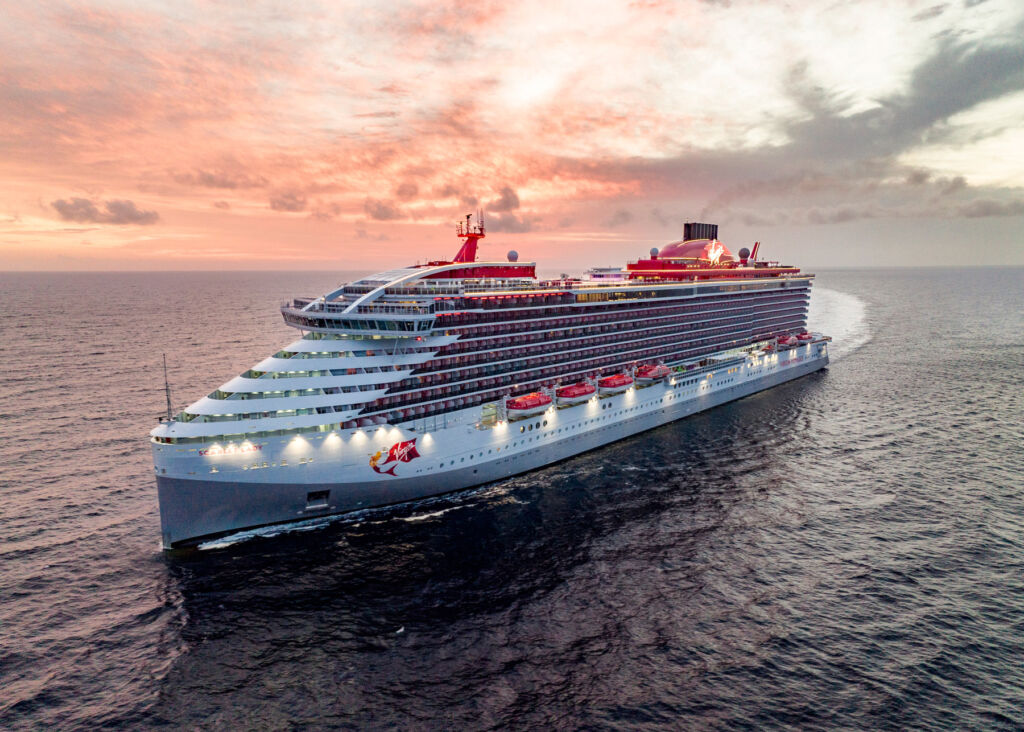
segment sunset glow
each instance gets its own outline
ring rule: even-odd
[[[455,254],[454,221],[469,210],[484,209],[489,236],[481,245],[481,258],[502,258],[509,247],[553,269],[622,263],[679,236],[684,220],[714,220],[732,249],[762,239],[770,254],[812,265],[907,264],[924,258],[956,264],[1024,263],[1024,5],[1007,0],[936,5],[928,2],[790,3],[638,1],[627,3],[374,2],[221,4],[97,2],[8,5],[0,36],[0,269],[307,269],[372,270]]]

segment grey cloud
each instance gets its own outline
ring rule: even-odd
[[[611,217],[605,221],[603,225],[610,228],[613,228],[627,224],[633,221],[633,215],[628,211],[624,209],[618,209]]]
[[[305,196],[298,192],[294,191],[281,191],[271,197],[269,201],[270,208],[277,211],[294,212],[300,212],[306,210],[307,202]]]
[[[680,228],[687,218],[675,215],[669,215],[662,211],[659,207],[651,208],[650,215],[651,219],[661,226],[667,227]]]
[[[940,192],[944,195],[948,195],[967,188],[967,183],[964,176],[956,176],[950,179],[943,179],[941,182],[941,188]]]
[[[230,205],[227,201],[219,200],[212,203],[215,208],[226,210],[231,209]]]
[[[808,223],[817,224],[837,224],[862,219],[875,218],[879,215],[878,211],[871,207],[864,207],[842,206],[837,208],[825,209],[812,209],[806,212],[806,219]]]
[[[173,179],[182,184],[213,188],[230,189],[262,187],[268,184],[267,178],[256,175],[251,175],[243,171],[230,171],[222,169],[197,169],[190,172],[175,174]]]
[[[363,240],[386,241],[390,238],[385,233],[380,233],[373,235],[367,232],[365,228],[357,228],[353,234],[354,238]]]
[[[395,196],[402,200],[408,200],[414,198],[419,192],[418,186],[412,182],[404,182],[395,189]]]
[[[403,216],[401,212],[392,202],[368,198],[364,204],[364,209],[367,215],[372,219],[385,221],[399,219]]]
[[[140,210],[132,200],[111,200],[104,203],[104,210],[100,209],[92,200],[82,198],[73,197],[69,199],[59,199],[50,203],[62,219],[67,221],[114,224],[135,224],[144,225],[155,224],[159,219],[159,214],[155,211]]]
[[[440,187],[434,190],[434,195],[440,199],[452,199],[459,198],[459,203],[465,206],[475,206],[481,202],[475,196],[471,196],[460,188],[450,183],[446,183]]]
[[[912,21],[924,21],[939,16],[945,11],[948,6],[945,4],[939,4],[941,5],[936,5],[919,12],[912,17]]]
[[[487,203],[487,210],[494,212],[505,212],[512,211],[519,208],[520,201],[515,191],[509,186],[504,186],[499,192],[499,199]]]
[[[517,233],[531,232],[534,222],[529,219],[525,216],[519,217],[512,213],[502,214],[489,216],[486,223],[489,230],[496,232]]]
[[[934,54],[915,69],[907,93],[880,100],[878,107],[851,115],[842,115],[841,100],[809,83],[801,66],[794,71],[795,95],[813,115],[811,119],[791,124],[787,130],[793,142],[789,148],[799,158],[854,159],[872,156],[890,156],[923,142],[930,127],[980,103],[1024,88],[1024,41],[1018,28],[1014,41],[1001,45],[969,45],[944,39]]]
[[[959,215],[969,218],[1015,216],[1024,215],[1024,200],[1020,199],[1005,201],[999,201],[991,199],[977,199],[961,206],[957,211]]]
[[[878,100],[878,107],[849,115],[847,99],[813,83],[806,65],[795,65],[790,76],[789,94],[809,113],[807,119],[787,125],[788,144],[743,151],[705,151],[655,163],[625,163],[614,173],[617,179],[641,178],[670,191],[675,189],[675,181],[699,178],[712,196],[701,217],[733,215],[745,220],[758,216],[749,211],[749,204],[757,199],[789,205],[798,200],[804,212],[792,212],[793,221],[839,222],[871,217],[884,208],[892,216],[949,215],[949,203],[940,203],[940,197],[960,196],[969,188],[964,177],[937,177],[921,169],[904,167],[898,156],[925,143],[940,142],[955,131],[945,124],[951,116],[978,104],[1024,88],[1024,25],[1002,36],[1008,40],[1002,44],[962,42],[946,38],[940,41],[934,53],[915,69],[905,92]],[[965,213],[1015,209],[1004,204],[995,207],[978,203],[965,207]],[[748,204],[748,211],[741,215],[733,205]],[[659,211],[654,217],[661,224],[667,223]]]
[[[435,195],[441,198],[451,198],[458,197],[461,204],[465,206],[469,206],[474,207],[478,205],[479,201],[477,197],[464,193],[461,189],[451,184],[447,184],[435,190]]]
[[[325,221],[331,220],[340,214],[342,210],[342,205],[336,202],[320,201],[313,206],[311,213],[311,217],[318,220]]]

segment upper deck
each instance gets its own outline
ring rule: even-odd
[[[698,232],[711,238],[687,238],[650,251],[649,257],[628,263],[622,270],[602,269],[599,276],[537,281],[535,262],[518,262],[518,253],[511,251],[506,262],[476,262],[476,240],[484,236],[483,225],[471,227],[468,221],[457,229],[458,235],[468,239],[453,261],[438,261],[381,272],[344,285],[317,298],[298,298],[280,307],[286,323],[301,330],[325,332],[356,331],[364,335],[385,335],[391,337],[418,337],[432,330],[439,314],[478,309],[509,310],[534,306],[591,304],[613,299],[646,299],[676,293],[694,295],[723,290],[696,286],[702,283],[735,284],[742,289],[768,289],[793,277],[810,278],[797,268],[756,259],[757,243],[752,253],[743,247],[736,257],[717,239],[717,226],[688,223],[685,233]]]

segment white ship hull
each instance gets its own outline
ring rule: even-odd
[[[822,369],[828,364],[827,342],[819,341],[759,358],[749,357],[696,372],[676,373],[661,382],[633,387],[621,394],[596,396],[580,404],[551,408],[534,417],[490,426],[480,425],[481,410],[479,406],[431,419],[380,426],[222,444],[153,445],[164,548],[190,546],[215,537],[265,525],[298,521],[414,500],[468,488],[541,467]]]

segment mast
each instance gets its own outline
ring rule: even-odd
[[[165,380],[165,388],[167,421],[172,422],[172,411],[169,384],[167,373],[166,355],[164,352],[163,357],[163,368]]]
[[[454,263],[475,262],[478,240],[485,237],[485,229],[481,210],[477,215],[477,224],[472,224],[472,214],[467,214],[465,223],[459,222],[456,229],[458,237],[465,239],[463,246],[456,255],[453,261]]]

